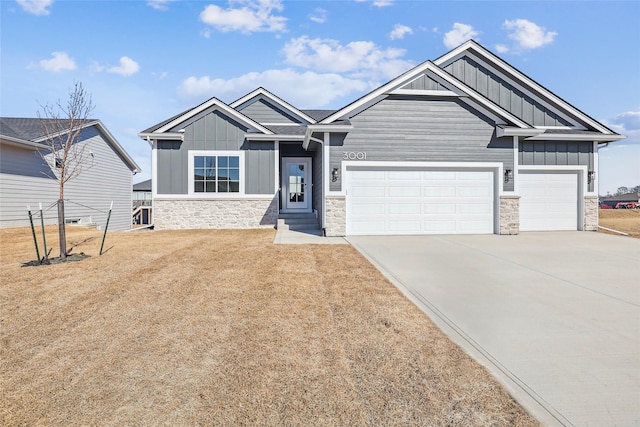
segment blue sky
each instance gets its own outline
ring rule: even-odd
[[[215,96],[228,103],[261,86],[300,108],[339,108],[426,59],[433,60],[471,37],[529,76],[582,111],[629,137],[600,150],[599,193],[615,192],[619,186],[640,186],[640,2],[560,2],[492,1],[455,2],[382,0],[324,1],[237,0],[225,1],[132,1],[0,0],[0,115],[11,117],[36,117],[41,104],[64,100],[75,82],[82,82],[94,100],[94,117],[100,119],[143,169],[133,182],[150,178],[150,147],[136,135],[139,131]]]

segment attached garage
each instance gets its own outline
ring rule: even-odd
[[[518,175],[520,199],[520,231],[551,231],[574,230],[580,229],[578,220],[580,211],[579,198],[579,173],[575,171],[520,171]]]
[[[385,167],[360,167],[347,170],[346,221],[346,235],[456,234],[494,234],[495,214],[495,181],[496,173],[494,169],[437,169],[406,167],[389,168]]]

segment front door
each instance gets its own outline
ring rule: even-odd
[[[311,212],[311,192],[312,188],[311,181],[311,158],[282,158],[282,210],[289,212]]]

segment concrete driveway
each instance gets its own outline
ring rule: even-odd
[[[397,286],[432,318],[449,336],[489,369],[531,413],[548,425],[603,426],[640,426],[640,239],[585,232],[548,232],[543,233],[523,233],[517,236],[477,235],[471,236],[361,236],[348,238],[349,242],[371,261]]]

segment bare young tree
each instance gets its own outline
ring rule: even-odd
[[[92,166],[92,157],[85,153],[86,144],[80,143],[80,136],[89,121],[89,116],[94,108],[90,94],[86,91],[81,83],[75,83],[73,88],[70,92],[66,104],[59,100],[53,105],[49,104],[41,105],[42,114],[37,113],[43,128],[43,135],[45,139],[41,142],[48,146],[47,150],[40,152],[41,156],[49,165],[59,183],[58,216],[58,225],[60,257],[67,258],[64,199],[64,186],[68,181],[77,177],[85,170]]]

